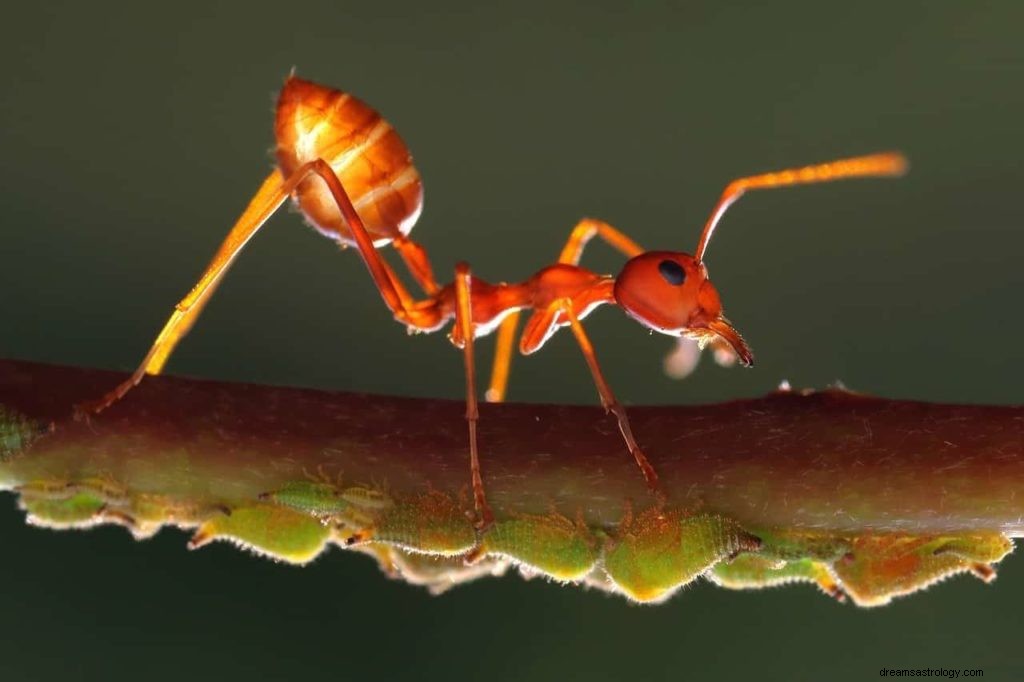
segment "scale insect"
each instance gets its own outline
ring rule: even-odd
[[[749,346],[723,315],[718,292],[710,282],[703,256],[725,210],[748,190],[824,182],[843,178],[902,175],[907,165],[902,154],[887,152],[740,178],[728,184],[705,225],[693,254],[674,251],[646,251],[611,224],[584,218],[573,229],[557,260],[522,282],[492,284],[474,275],[466,262],[457,264],[451,284],[437,282],[425,249],[407,236],[422,210],[423,186],[406,145],[386,120],[354,96],[292,76],[287,79],[277,102],[275,127],[277,167],[262,184],[191,291],[179,302],[134,374],[95,403],[81,407],[82,413],[98,413],[121,399],[148,374],[159,374],[179,341],[189,331],[237,255],[272,214],[291,196],[308,220],[322,235],[357,250],[394,319],[412,331],[433,333],[453,321],[449,338],[464,356],[472,489],[478,530],[490,527],[494,518],[486,498],[478,451],[475,340],[497,330],[497,348],[487,400],[500,403],[504,398],[520,311],[532,311],[517,345],[523,355],[538,351],[559,328],[570,328],[589,367],[604,409],[615,416],[621,435],[652,492],[661,497],[658,476],[633,435],[627,415],[605,379],[582,320],[601,304],[617,305],[644,327],[664,334],[713,343],[718,351],[732,352],[744,366],[754,363]],[[617,276],[598,274],[578,265],[586,245],[596,235],[629,259]],[[377,250],[391,244],[424,294],[414,297]]]

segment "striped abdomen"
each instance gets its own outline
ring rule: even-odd
[[[411,230],[421,210],[423,194],[422,184],[407,147],[388,122],[375,111],[351,95],[315,84],[292,76],[288,78],[279,96],[275,127],[278,166],[286,178],[304,163],[321,158],[333,168],[378,247]],[[299,185],[293,196],[308,220],[325,235],[353,245],[353,240],[330,193],[321,179],[311,177]]]

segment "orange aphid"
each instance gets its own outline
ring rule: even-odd
[[[628,418],[604,377],[581,321],[598,306],[613,303],[650,330],[712,343],[750,366],[754,357],[744,340],[723,316],[719,295],[709,280],[703,256],[718,221],[730,205],[747,190],[829,181],[841,178],[900,175],[907,163],[898,152],[877,154],[742,178],[729,183],[705,226],[694,255],[668,251],[646,251],[614,227],[598,220],[584,219],[575,226],[557,261],[522,282],[491,284],[471,274],[468,264],[458,264],[452,284],[438,285],[425,250],[407,237],[422,208],[422,184],[407,148],[392,127],[379,114],[353,96],[291,76],[279,96],[275,128],[278,166],[266,179],[194,287],[177,306],[134,375],[87,409],[97,413],[119,400],[147,374],[158,374],[178,342],[187,333],[235,257],[264,223],[290,195],[316,230],[344,245],[355,247],[394,317],[412,331],[433,332],[454,321],[450,340],[463,351],[467,382],[467,416],[474,501],[481,529],[493,521],[484,490],[476,439],[477,407],[474,340],[498,330],[498,346],[487,397],[491,402],[504,399],[519,313],[532,310],[518,345],[523,354],[535,353],[559,328],[570,327],[592,374],[603,406],[616,417],[622,437],[653,492],[659,492],[658,476],[632,434]],[[629,258],[618,277],[595,273],[578,265],[586,244],[596,235]],[[392,244],[424,294],[415,299],[376,249]]]

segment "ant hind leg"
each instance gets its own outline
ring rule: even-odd
[[[83,417],[100,412],[118,401],[141,381],[146,374],[156,375],[160,373],[176,346],[192,327],[237,255],[267,220],[280,206],[297,183],[297,179],[285,180],[276,169],[264,181],[243,213],[229,232],[207,268],[187,295],[178,303],[141,363],[132,375],[98,400],[76,406],[76,417]]]

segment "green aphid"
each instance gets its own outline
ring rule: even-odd
[[[617,534],[618,543],[607,553],[604,564],[609,577],[625,595],[639,602],[656,602],[666,598],[679,588],[692,581],[722,560],[743,551],[756,551],[760,546],[759,539],[740,528],[735,522],[720,516],[704,514],[687,516],[677,511],[649,510],[633,520],[627,521]]]
[[[382,491],[366,487],[355,486],[346,488],[341,491],[340,495],[342,499],[354,505],[365,509],[378,510],[388,509],[393,505],[393,501],[387,494]]]
[[[410,584],[426,587],[430,593],[437,595],[459,585],[484,577],[503,575],[508,566],[508,562],[495,558],[488,558],[473,562],[467,562],[463,556],[437,556],[408,551],[394,546],[371,542],[354,547],[353,550],[368,555],[376,560],[380,569],[390,578],[400,579]]]
[[[219,514],[202,524],[189,542],[190,549],[196,549],[216,540],[230,541],[257,552],[289,563],[304,564],[318,556],[326,545],[330,534],[330,529],[306,513],[280,506],[267,504],[233,509],[230,514]]]
[[[263,493],[258,497],[262,500],[269,501],[319,517],[329,517],[344,511],[350,505],[340,494],[338,488],[329,483],[308,481],[303,480],[286,483],[282,488],[274,491]]]
[[[790,561],[810,559],[822,562],[831,562],[849,553],[850,545],[847,539],[833,535],[818,532],[777,529],[766,529],[754,528],[750,531],[762,540],[762,545],[759,554],[772,558]]]
[[[35,479],[16,486],[14,490],[23,496],[39,499],[65,500],[71,498],[78,492],[73,485],[66,479]]]
[[[708,579],[721,586],[731,589],[758,589],[788,584],[796,582],[807,582],[815,584],[825,593],[840,600],[844,597],[843,592],[830,573],[825,563],[809,559],[785,560],[764,556],[758,553],[743,553],[731,560],[718,563],[707,575]]]
[[[88,492],[111,503],[117,504],[130,502],[130,494],[127,488],[108,475],[98,475],[83,478],[69,483],[68,487],[75,491]]]
[[[598,557],[596,540],[585,526],[577,524],[562,516],[553,514],[546,516],[523,515],[507,520],[497,521],[487,532],[482,542],[482,551],[489,555],[499,555],[534,569],[555,579],[565,581],[578,581],[591,572]]]
[[[31,420],[12,409],[0,404],[0,463],[24,451],[30,443],[50,430],[48,425]]]
[[[20,505],[28,514],[28,521],[33,524],[60,529],[88,526],[100,522],[100,514],[107,504],[103,499],[87,492],[79,492],[63,499],[35,496],[22,494]]]
[[[372,537],[363,537],[362,540],[372,540],[393,544],[416,552],[450,556],[467,552],[476,546],[476,533],[473,525],[466,513],[454,500],[441,492],[430,492],[414,498],[407,499],[380,513],[377,517]]]
[[[856,537],[852,539],[850,552],[832,564],[832,569],[847,594],[860,606],[875,606],[887,604],[895,597],[916,592],[955,574],[969,572],[987,582],[995,578],[995,571],[991,564],[999,561],[1013,549],[1012,541],[999,533],[974,533],[951,536],[917,536],[892,534]]]

